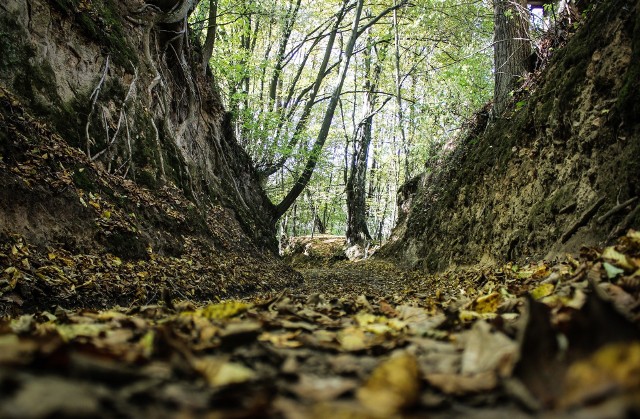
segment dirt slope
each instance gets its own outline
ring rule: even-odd
[[[228,129],[227,117],[210,79],[198,65],[183,67],[182,62],[198,62],[197,49],[179,49],[161,37],[164,29],[154,13],[138,11],[144,3],[109,0],[7,1],[0,3],[0,249],[2,292],[0,315],[56,305],[70,307],[157,302],[163,291],[191,295],[195,300],[278,290],[300,278],[272,255],[276,239],[270,217],[271,205],[260,186],[249,159]]]
[[[594,3],[566,47],[557,51],[532,92],[520,100],[521,109],[509,113],[489,126],[483,134],[464,137],[452,152],[418,178],[407,184],[400,204],[405,213],[391,240],[381,254],[395,257],[407,264],[437,270],[450,266],[483,263],[492,264],[508,260],[538,259],[578,250],[581,245],[601,245],[633,226],[640,227],[640,160],[640,109],[639,100],[640,12],[636,1],[612,0]]]

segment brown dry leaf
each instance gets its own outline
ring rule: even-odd
[[[341,350],[349,352],[354,351],[358,351],[366,349],[370,347],[371,345],[365,333],[362,329],[355,327],[348,327],[338,332],[337,339],[340,344]]]
[[[263,332],[258,338],[259,341],[264,341],[269,342],[276,347],[281,349],[288,348],[296,348],[302,346],[302,343],[294,339],[300,335],[301,331],[298,331],[279,333]]]
[[[17,393],[13,399],[5,402],[0,410],[9,417],[20,418],[73,417],[97,417],[101,416],[100,390],[95,387],[78,382],[71,381],[56,377],[41,377],[37,379],[25,381],[24,385],[16,389]]]
[[[492,390],[498,385],[498,378],[494,371],[486,371],[484,372],[472,375],[442,374],[438,373],[432,374],[428,374],[424,377],[430,384],[446,394],[457,395],[462,395]]]
[[[513,370],[518,354],[518,345],[501,332],[493,330],[490,324],[484,321],[479,321],[474,324],[471,330],[463,335],[465,346],[462,357],[462,362],[461,371],[463,375],[471,375],[488,371],[496,372],[501,376],[509,376]]]
[[[192,359],[192,367],[198,372],[203,375],[209,385],[213,387],[219,387],[231,384],[241,383],[252,380],[256,377],[256,373],[250,369],[241,364],[229,362],[224,358],[210,356]]]
[[[583,405],[606,396],[623,393],[632,393],[640,397],[640,341],[634,342],[609,344],[599,350],[590,357],[572,364],[567,372],[565,380],[565,391],[560,400],[560,406],[569,407]]]
[[[442,313],[431,312],[423,308],[407,305],[400,305],[395,308],[398,312],[398,318],[406,323],[408,330],[415,335],[424,335],[432,331],[442,324],[446,319],[446,315]]]
[[[343,378],[338,376],[334,377],[317,377],[304,374],[299,377],[299,381],[290,387],[291,391],[299,397],[317,402],[333,400],[348,392],[354,390],[357,386],[356,380]]]
[[[257,321],[246,321],[228,322],[223,329],[219,331],[220,336],[225,337],[233,336],[238,335],[253,335],[258,333],[262,328],[262,323]]]
[[[404,328],[406,324],[400,320],[396,319],[389,319],[383,316],[376,316],[370,313],[360,312],[354,316],[356,323],[364,330],[376,334],[395,334]]]
[[[380,364],[373,372],[365,384],[357,392],[357,397],[360,402],[371,411],[382,416],[390,416],[414,404],[418,399],[420,391],[420,375],[418,363],[413,354],[403,351]]]
[[[379,302],[379,308],[380,310],[385,316],[390,317],[396,317],[398,316],[398,312],[388,303],[383,300]]]
[[[318,326],[308,322],[300,321],[296,321],[282,320],[281,322],[281,326],[286,329],[293,329],[298,330],[300,329],[312,332],[318,329]]]
[[[640,267],[635,265],[632,260],[622,253],[616,250],[615,246],[610,246],[605,248],[601,256],[602,259],[609,261],[628,272],[632,272]]]
[[[20,339],[16,334],[5,334],[0,336],[0,365],[28,363],[31,359],[31,355],[36,352],[39,346],[38,343],[30,339]]]

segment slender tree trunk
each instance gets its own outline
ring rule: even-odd
[[[328,73],[327,68],[333,52],[333,48],[338,31],[347,9],[348,1],[345,1],[337,16],[329,36],[322,61],[319,68],[314,82],[309,90],[309,96],[302,111],[301,115],[297,122],[290,139],[287,144],[287,148],[291,150],[296,146],[300,138],[306,129],[310,118],[312,109],[316,102],[316,98],[322,82]],[[265,167],[258,175],[262,178],[266,178],[284,166],[288,157],[284,155],[276,162]],[[284,212],[276,215],[277,220]],[[301,191],[295,196],[297,197]],[[306,56],[304,60],[306,63]],[[291,204],[290,202],[287,209]]]
[[[217,7],[218,3],[217,0],[210,0],[209,7],[209,12],[207,32],[205,41],[203,49],[203,60],[202,64],[203,70],[206,73],[213,51],[214,47],[217,27]]]
[[[306,197],[308,202],[309,208],[312,214],[312,237],[316,231],[320,234],[325,234],[326,230],[325,226],[322,220],[319,215],[318,207],[315,203],[311,194],[307,188]]]
[[[332,121],[339,99],[353,53],[356,41],[359,35],[358,31],[364,0],[358,0],[357,3],[351,34],[344,53],[344,61],[340,73],[337,86],[333,90],[330,100],[327,106],[319,132],[304,169],[302,173],[289,192],[279,204],[275,207],[274,219],[276,220],[282,216],[291,206],[307,185],[313,173],[329,133]]]
[[[373,133],[373,120],[376,112],[377,90],[382,67],[382,62],[386,53],[386,44],[382,44],[380,51],[376,47],[369,31],[364,59],[365,75],[365,86],[363,110],[364,117],[357,130],[353,144],[354,152],[351,160],[350,171],[346,184],[347,206],[347,227],[346,236],[348,245],[359,244],[371,239],[367,224],[367,207],[366,203],[367,193],[366,183],[368,166],[368,156]]]
[[[494,115],[499,116],[505,111],[510,100],[512,90],[517,87],[520,80],[527,72],[527,65],[531,50],[528,32],[528,11],[526,5],[526,0],[494,0],[494,63],[495,71],[494,106]]]
[[[274,69],[270,83],[269,90],[270,110],[275,110],[279,105],[277,98],[277,92],[281,74],[284,67],[284,63],[285,59],[287,46],[294,26],[301,3],[301,0],[296,0],[296,3],[291,5],[291,6],[287,13],[283,27],[283,32],[278,49]]]
[[[402,90],[400,55],[400,43],[397,10],[394,10],[393,15],[394,41],[395,87],[396,104],[397,108],[398,130],[400,133],[400,138],[402,147],[405,152],[404,161],[404,171],[405,180],[409,178],[408,156],[406,152],[408,148],[404,124],[403,106],[401,90]]]

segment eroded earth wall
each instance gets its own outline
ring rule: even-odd
[[[276,245],[271,204],[260,186],[249,158],[236,141],[210,75],[201,67],[196,38],[163,21],[161,12],[138,1],[100,0],[3,0],[0,4],[0,315],[58,306],[66,307],[147,304],[174,298],[206,300],[278,290],[300,279],[275,256]]]
[[[521,109],[507,113],[503,118],[493,122],[483,134],[462,139],[455,150],[445,157],[438,167],[428,167],[424,174],[407,187],[401,205],[404,216],[382,254],[399,258],[409,265],[438,270],[457,265],[538,259],[578,251],[581,245],[602,245],[627,228],[640,226],[640,153],[640,18],[638,3],[634,1],[613,0],[593,3],[579,29],[563,49],[556,51],[539,84]]]

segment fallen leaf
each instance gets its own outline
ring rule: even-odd
[[[366,349],[371,346],[369,343],[364,331],[362,329],[354,327],[348,327],[338,332],[337,339],[340,344],[341,349],[348,352],[354,351],[358,351]]]
[[[376,414],[383,416],[390,416],[405,408],[412,406],[418,399],[420,391],[420,375],[418,363],[414,355],[408,352],[403,351],[382,362],[373,372],[364,385],[357,392],[357,398],[363,405]]]
[[[495,313],[502,302],[502,296],[498,292],[494,292],[488,295],[479,297],[474,301],[472,306],[473,310],[480,314],[487,313]]]
[[[454,395],[463,395],[473,393],[477,393],[494,389],[498,384],[498,379],[496,374],[491,371],[486,371],[481,373],[470,375],[446,374],[427,374],[425,378],[429,384],[447,394]]]
[[[255,372],[241,364],[230,362],[223,358],[211,356],[197,358],[193,360],[192,364],[194,369],[202,374],[206,379],[208,384],[214,387],[219,387],[231,384],[242,383],[254,379],[256,376]]]
[[[534,300],[539,300],[552,294],[555,288],[555,285],[551,283],[543,283],[534,289],[530,292],[531,296]]]
[[[294,339],[300,335],[301,331],[298,331],[279,333],[263,332],[258,338],[259,341],[264,341],[269,342],[273,345],[278,348],[296,348],[302,346],[302,343]]]
[[[640,341],[634,342],[609,344],[600,349],[588,358],[573,363],[567,372],[565,380],[565,391],[560,400],[560,406],[569,407],[584,405],[605,396],[611,397],[612,394],[631,392],[637,396],[640,395]]]
[[[619,268],[607,262],[603,262],[603,266],[606,272],[609,279],[613,279],[622,274],[624,274],[624,269]]]
[[[247,311],[252,305],[244,302],[232,300],[215,304],[211,304],[195,311],[196,312],[183,312],[182,315],[194,315],[213,320],[218,320],[230,318]]]
[[[66,342],[68,342],[80,336],[85,337],[95,337],[107,329],[107,326],[105,324],[97,323],[85,323],[81,324],[56,325],[56,329],[61,338]]]
[[[293,393],[302,398],[317,402],[333,400],[346,393],[355,389],[358,386],[356,380],[339,377],[318,377],[304,374],[299,377],[299,381],[289,387]]]
[[[501,332],[492,329],[491,325],[485,321],[479,321],[474,324],[471,330],[464,334],[465,346],[462,357],[461,373],[465,375],[471,375],[487,371],[497,372],[499,376],[505,377],[510,375],[514,367],[518,354],[518,345]]]
[[[638,266],[634,266],[627,257],[627,256],[620,252],[616,250],[615,246],[606,247],[602,253],[601,258],[605,260],[610,261],[617,266],[623,269],[628,272],[631,272],[638,268]]]

